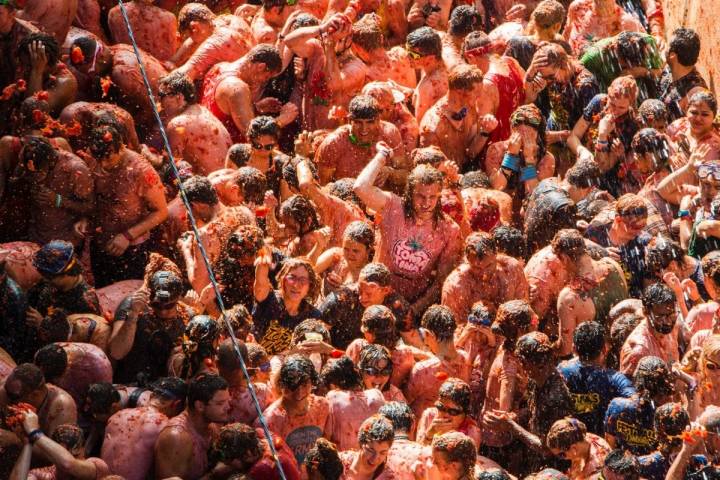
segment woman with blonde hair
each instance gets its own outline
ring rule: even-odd
[[[688,352],[683,363],[688,364],[691,368],[694,364],[694,376],[697,383],[697,390],[693,398],[689,401],[688,408],[691,418],[696,418],[710,405],[720,405],[720,334],[713,334],[704,341],[701,348],[696,362],[692,362],[692,357],[697,355],[697,350]]]

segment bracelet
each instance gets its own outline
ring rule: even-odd
[[[129,230],[128,230],[121,232],[121,235],[130,243],[134,240],[132,236],[130,235]]]
[[[62,197],[60,194],[56,194],[55,197],[55,207],[59,209],[62,203]]]
[[[691,214],[689,210],[681,209],[678,212],[677,216],[678,218],[691,217]]]
[[[610,151],[610,145],[608,141],[606,141],[596,140],[595,145],[595,151],[600,152],[605,152]]]
[[[534,165],[527,165],[521,169],[519,181],[525,182],[530,180],[534,180],[538,178],[536,166]]]
[[[518,155],[514,155],[506,152],[504,156],[502,161],[501,166],[510,170],[514,172],[520,172],[520,158]]]
[[[27,435],[30,443],[33,444],[40,438],[44,435],[44,434],[41,429],[34,429]]]

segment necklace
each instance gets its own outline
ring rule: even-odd
[[[371,142],[362,142],[352,133],[349,134],[349,139],[352,144],[359,147],[364,148],[369,148],[373,145],[372,144]]]

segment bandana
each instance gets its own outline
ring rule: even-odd
[[[467,56],[475,56],[477,57],[486,55],[492,52],[494,48],[494,44],[491,42],[482,46],[467,50],[463,53]]]
[[[349,135],[349,139],[352,144],[362,148],[369,148],[373,145],[372,144],[371,142],[361,142],[354,134],[350,133]]]
[[[539,109],[534,105],[530,104],[521,106],[514,111],[510,117],[511,125],[516,126],[520,124],[528,125],[537,128],[541,127],[542,121],[542,115]]]
[[[34,256],[32,262],[34,267],[43,274],[55,275],[59,275],[69,270],[75,265],[76,261],[74,254],[74,248],[72,244],[68,242],[60,240],[53,240],[42,247]]]

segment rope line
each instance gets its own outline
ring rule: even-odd
[[[182,183],[159,112],[157,108],[152,90],[127,14],[123,0],[117,0],[138,64],[143,81],[148,95],[153,113],[163,140],[164,146],[169,158],[169,162],[179,190],[179,194],[186,209],[192,230],[195,236],[195,240],[200,252],[222,314],[223,322],[232,341],[234,351],[239,360],[240,366],[247,383],[258,417],[274,460],[277,466],[281,480],[287,480],[286,476],[276,450],[273,438],[264,416],[248,371],[242,356],[233,330],[228,320],[224,303],[221,296],[220,291],[205,248],[200,238],[199,231]]]

